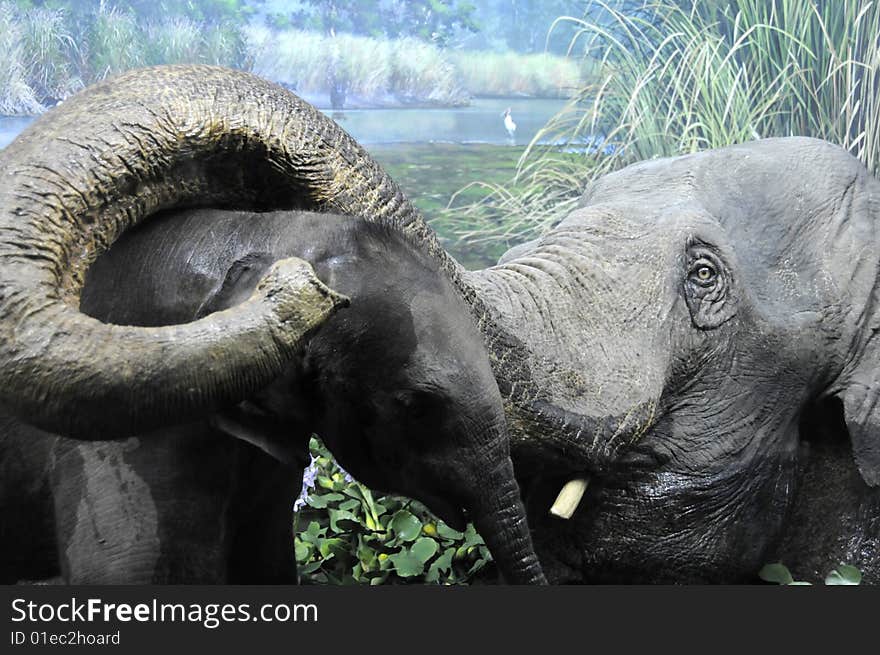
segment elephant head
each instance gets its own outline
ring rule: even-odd
[[[841,413],[850,434],[855,462],[867,486],[880,483],[880,395],[878,254],[880,250],[880,183],[845,151],[818,140],[770,139],[714,151],[634,165],[594,182],[579,208],[552,231],[497,267],[468,276],[487,306],[498,344],[496,374],[508,405],[517,471],[522,471],[537,548],[550,580],[733,581],[753,576],[776,552],[797,487],[796,467],[803,464],[799,440],[817,411]],[[568,522],[547,514],[559,489],[568,479],[589,480],[582,503]]]
[[[369,483],[415,496],[455,522],[463,506],[483,534],[506,580],[518,584],[545,580],[533,550],[511,462],[504,413],[482,340],[456,287],[458,266],[441,251],[431,230],[378,165],[334,123],[281,88],[244,73],[203,66],[175,66],[135,71],[88,89],[36,121],[0,157],[0,405],[42,429],[87,440],[130,434],[210,415],[222,428],[235,434],[259,433],[255,441],[277,456],[286,457],[284,440],[266,439],[258,423],[292,414],[290,385],[312,380],[307,398],[318,401],[308,412],[343,463]],[[262,249],[254,259],[223,270],[222,284],[204,305],[181,304],[179,319],[148,324],[113,314],[103,301],[86,298],[82,307],[116,322],[109,324],[80,311],[80,301],[88,269],[124,232],[160,209],[193,206],[270,210],[313,209],[318,223],[343,220],[329,211],[366,217],[357,235],[339,236],[340,252],[299,241]],[[324,284],[353,293],[350,309],[333,314],[350,300]],[[119,294],[125,265],[109,283]]]

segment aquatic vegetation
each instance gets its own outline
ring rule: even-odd
[[[456,531],[435,516],[421,503],[397,495],[373,495],[370,489],[356,481],[342,469],[319,440],[310,439],[311,462],[304,473],[303,492],[295,505],[295,554],[301,583],[364,585],[395,584],[437,584],[450,585],[490,583],[498,578],[491,555],[483,540],[470,523],[463,532]]]
[[[850,2],[738,0],[726,3],[659,0],[616,2],[591,2],[590,19],[562,17],[557,21],[579,27],[570,49],[597,64],[597,72],[535,138],[520,159],[516,176],[505,185],[485,184],[483,196],[476,202],[452,203],[445,216],[463,243],[513,243],[538,236],[572,210],[590,180],[639,160],[680,154],[771,136],[804,135],[827,139],[848,149],[876,173],[880,171],[880,3],[864,0]]]

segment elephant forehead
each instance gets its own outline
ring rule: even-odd
[[[655,400],[661,391],[668,364],[671,334],[676,320],[687,320],[687,314],[673,312],[679,300],[676,271],[681,268],[680,253],[650,231],[631,224],[620,230],[611,230],[609,224],[578,225],[569,222],[540,243],[530,254],[490,270],[482,279],[501,318],[526,346],[531,374],[542,394],[554,405],[571,413],[599,415],[619,412],[621,408]]]

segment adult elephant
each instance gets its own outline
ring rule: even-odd
[[[303,109],[280,90],[247,76],[203,67],[130,74],[62,106],[66,117],[83,111],[112,117],[120,89],[150,96],[149,113],[133,122],[158,129],[128,138],[130,106],[117,111],[100,157],[78,158],[75,144],[60,157],[43,141],[36,141],[32,153],[47,153],[51,182],[41,169],[22,197],[53,197],[65,192],[72,170],[54,172],[55,163],[76,159],[76,169],[99,170],[69,200],[88,205],[116,195],[115,212],[75,212],[17,223],[4,216],[1,255],[20,271],[5,288],[0,311],[6,331],[22,338],[0,351],[4,402],[47,426],[88,432],[89,424],[68,417],[92,403],[96,410],[118,388],[130,389],[124,407],[135,407],[155,353],[144,351],[142,370],[99,394],[73,383],[55,391],[57,360],[71,366],[79,358],[45,351],[62,349],[81,326],[67,323],[71,304],[58,307],[66,289],[75,293],[96,244],[104,248],[123,227],[153,210],[173,204],[250,205],[265,209],[304,206],[374,216],[400,230],[438,265],[466,301],[484,338],[505,406],[519,476],[525,485],[539,553],[552,581],[734,581],[746,579],[783,547],[805,562],[813,556],[791,519],[822,505],[841,476],[852,493],[844,502],[848,517],[828,539],[876,579],[876,524],[857,517],[877,516],[878,448],[877,257],[880,184],[841,149],[810,139],[767,140],[681,158],[639,164],[599,180],[588,193],[581,208],[519,255],[485,271],[465,272],[440,249],[431,231],[376,168],[358,168],[367,159],[340,131],[329,132],[319,156],[302,155],[301,133],[279,117]],[[807,457],[799,442],[815,423],[846,424],[859,480],[833,443],[828,457]],[[144,411],[108,412],[101,424],[125,427],[181,407],[181,384],[152,388]],[[546,516],[556,490],[570,478],[590,479],[584,505],[566,499],[568,522]],[[159,156],[123,157],[127,171],[117,179],[103,172],[122,147]],[[187,411],[211,409],[226,395],[183,393]],[[20,257],[20,242],[52,244],[37,256]],[[105,227],[92,241],[74,216]],[[280,370],[269,367],[255,389]],[[73,131],[77,119],[59,125]]]
[[[374,486],[415,496],[452,523],[461,523],[463,508],[480,530],[508,583],[545,582],[533,549],[512,465],[502,404],[481,337],[468,309],[434,257],[430,230],[379,167],[331,121],[281,88],[244,73],[209,67],[167,67],[134,72],[91,88],[40,119],[0,155],[0,503],[3,516],[3,580],[62,573],[71,582],[290,582],[294,577],[289,519],[308,431],[317,429],[350,471]],[[83,294],[89,265],[129,228],[164,208],[201,204],[286,212],[235,213],[230,224],[209,212],[175,223],[176,232],[156,250],[110,255]],[[325,281],[349,295],[341,297],[315,275],[314,266]],[[52,433],[94,441],[85,445]],[[295,206],[322,210],[303,214]]]
[[[826,142],[805,138],[769,139],[691,155],[636,164],[598,180],[587,190],[580,207],[549,233],[506,262],[466,277],[483,301],[496,335],[516,335],[517,345],[497,347],[496,375],[507,401],[518,471],[529,496],[529,514],[540,557],[551,580],[690,582],[752,580],[762,564],[781,557],[798,575],[819,580],[841,561],[861,567],[867,581],[880,582],[880,372],[880,185],[853,156]],[[566,522],[546,513],[561,485],[572,478],[579,493],[589,479],[583,503]],[[568,516],[574,503],[562,497],[557,512]]]

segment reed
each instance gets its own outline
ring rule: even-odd
[[[252,25],[246,32],[255,71],[269,78],[287,83],[306,93],[328,93],[331,74],[346,84],[349,92],[362,97],[380,99],[387,96],[453,105],[465,103],[472,95],[568,97],[580,86],[581,65],[569,59],[545,54],[529,55],[475,51],[444,50],[433,44],[412,38],[386,39],[340,34],[332,36],[296,30],[276,30]]]
[[[0,1],[0,51],[3,55],[0,59],[0,114],[16,115],[38,113],[43,108],[28,82],[28,72],[26,64],[25,31],[14,6],[10,3]]]
[[[538,134],[520,159],[516,176],[506,185],[485,185],[482,198],[459,206],[455,197],[442,218],[463,243],[513,243],[540,235],[570,211],[592,179],[639,160],[682,154],[770,136],[804,135],[827,139],[848,149],[876,174],[880,171],[880,3],[875,0],[822,1],[780,0],[691,1],[605,2],[596,0],[586,14],[593,19],[560,17],[556,23],[574,23],[578,29],[570,49],[596,65],[596,74]],[[543,146],[538,142],[564,144],[564,148]]]

